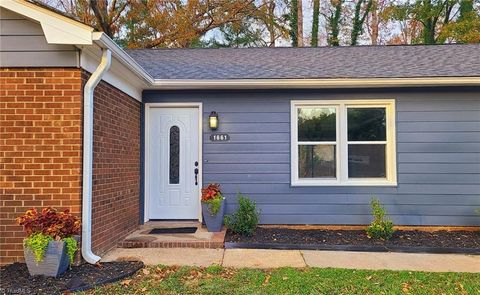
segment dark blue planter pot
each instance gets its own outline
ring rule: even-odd
[[[225,200],[222,200],[221,206],[217,214],[213,216],[210,213],[210,204],[202,202],[202,211],[203,219],[206,225],[209,232],[220,232],[222,229],[224,215],[225,205]]]
[[[25,259],[30,275],[44,275],[50,277],[57,277],[66,271],[69,265],[69,258],[67,254],[66,247],[66,243],[63,241],[50,241],[44,257],[42,261],[38,262],[35,260],[33,252],[28,248],[24,246],[24,253]]]

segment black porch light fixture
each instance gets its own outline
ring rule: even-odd
[[[209,126],[211,130],[216,130],[218,127],[219,120],[218,119],[218,114],[214,111],[212,111],[209,116]]]

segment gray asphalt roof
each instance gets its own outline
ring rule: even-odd
[[[130,55],[156,79],[277,79],[340,78],[384,78],[480,76],[480,43],[475,45],[383,46],[328,47],[308,48],[239,48],[207,49],[148,49],[126,50]]]

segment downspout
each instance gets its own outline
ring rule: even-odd
[[[101,61],[97,68],[92,74],[84,86],[84,97],[83,114],[84,118],[83,135],[83,154],[82,205],[82,242],[81,248],[83,257],[88,263],[93,264],[97,263],[101,258],[93,253],[91,248],[92,240],[91,230],[92,218],[92,181],[93,159],[93,102],[94,90],[104,75],[109,69],[111,62],[111,51],[108,49],[102,49],[102,56]]]

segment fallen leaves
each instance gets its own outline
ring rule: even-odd
[[[411,287],[409,283],[404,282],[403,284],[402,282],[402,292],[405,293],[410,293]]]
[[[455,289],[459,291],[460,292],[459,294],[465,295],[469,294],[468,293],[465,289],[462,283],[456,283],[457,287]]]
[[[264,286],[268,284],[270,280],[271,276],[272,275],[266,275],[265,279],[262,285],[264,285]]]

